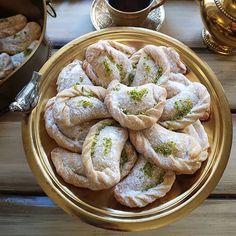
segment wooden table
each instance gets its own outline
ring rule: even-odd
[[[108,231],[88,225],[66,214],[51,201],[44,193],[40,187],[36,182],[27,164],[23,149],[21,135],[21,123],[22,115],[18,115],[8,113],[0,118],[0,234],[5,236],[10,235],[71,235],[84,236],[91,235],[124,235],[124,233]],[[130,233],[129,235],[198,235],[236,235],[236,163],[235,159],[236,151],[236,137],[234,132],[232,151],[229,162],[224,174],[221,180],[213,192],[203,204],[182,220],[160,229],[147,232],[137,233]],[[223,85],[231,107],[234,127],[236,132],[236,116],[234,113],[236,109],[236,56],[225,56],[217,55],[207,50],[203,44],[200,36],[202,25],[199,13],[199,9],[195,1],[173,1],[169,0],[165,5],[166,13],[166,18],[163,26],[160,31],[169,35],[181,41],[193,49],[203,60],[207,62],[216,74]],[[90,22],[89,9],[91,1],[80,0],[80,1],[54,1],[54,5],[59,17],[55,19],[49,17],[48,22],[48,34],[54,44],[54,48],[57,49],[71,40],[83,34],[95,30]]]

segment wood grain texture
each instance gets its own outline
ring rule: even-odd
[[[175,236],[189,236],[210,235],[215,236],[230,235],[234,236],[236,228],[235,224],[236,212],[236,200],[207,200],[190,214],[187,217],[160,229],[137,233],[132,233],[116,232],[105,230],[88,225],[73,217],[68,215],[56,206],[47,197],[18,197],[0,196],[0,235],[9,236],[24,235],[47,236],[52,235],[63,236],[67,235],[74,236],[100,236],[104,235],[109,236],[122,236],[126,235],[133,236],[150,236],[154,235]]]
[[[54,0],[53,3],[55,9],[57,13],[57,18],[48,17],[47,29],[47,33],[50,38],[55,45],[63,45],[68,42],[84,34],[95,30],[91,22],[90,17],[90,7],[93,1],[89,0],[71,1]],[[181,1],[168,1],[164,4],[166,16],[164,23],[159,31],[171,36],[181,41],[187,45],[191,47],[205,47],[201,39],[201,32],[203,25],[201,20],[199,7],[196,1],[183,0]]]
[[[24,194],[43,194],[41,189],[36,182],[26,161],[26,160],[22,145],[21,132],[21,127],[20,123],[21,117],[17,116],[18,115],[8,113],[0,118],[0,147],[1,153],[0,164],[1,168],[0,177],[0,192],[11,193],[17,192]],[[235,157],[236,155],[236,114],[233,115],[234,133],[233,142],[230,159],[226,169],[222,178],[213,193],[216,194],[229,194],[236,195],[236,171],[235,173],[236,165]]]

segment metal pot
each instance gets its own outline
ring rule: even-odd
[[[47,4],[50,4],[50,1],[42,0],[41,1],[35,0],[12,0],[10,1],[0,0],[0,18],[15,15],[20,13],[26,16],[29,21],[34,21],[40,24],[42,28],[42,32],[39,41],[39,43],[31,55],[21,66],[17,68],[5,78],[3,82],[0,86],[0,114],[1,114],[8,110],[9,104],[13,101],[17,94],[30,80],[32,76],[32,71],[38,71],[48,58],[49,56],[49,45],[48,41],[45,36],[47,15]]]

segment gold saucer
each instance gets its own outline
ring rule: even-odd
[[[91,20],[93,25],[96,30],[98,30],[110,27],[114,27],[116,26],[113,22],[106,5],[104,0],[94,0],[91,6],[90,13]],[[159,8],[152,10],[149,14],[147,18],[141,27],[157,31],[159,31],[160,28],[163,22],[165,17],[165,13],[164,8],[165,7],[161,6]]]

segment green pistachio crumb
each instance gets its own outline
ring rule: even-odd
[[[160,175],[156,182],[148,185],[141,191],[148,191],[150,189],[155,187],[160,184],[164,181],[165,172],[163,170],[160,174]]]
[[[108,61],[106,60],[104,60],[103,63],[105,70],[108,75],[111,75],[112,70],[110,66]]]
[[[125,114],[127,115],[132,114],[125,108],[121,108],[120,110]]]
[[[126,76],[126,73],[124,69],[122,64],[116,64],[116,66],[119,71],[120,77],[121,79],[121,83],[125,83],[124,82]]]
[[[91,154],[91,157],[94,157],[95,152],[95,148],[97,141],[97,139],[102,129],[106,128],[105,127],[113,125],[113,122],[112,121],[108,121],[103,123],[102,124],[96,131],[92,142],[90,154]]]
[[[27,48],[26,48],[23,53],[24,53],[24,56],[29,56],[31,54],[32,50],[33,49]]]
[[[132,64],[132,68],[135,69],[137,68],[137,64]]]
[[[157,71],[156,77],[153,79],[153,83],[155,83],[155,85],[161,76],[162,76],[163,72],[163,68],[161,67],[159,67]]]
[[[137,89],[133,89],[129,91],[128,92],[128,93],[133,100],[136,101],[141,101],[144,96],[148,93],[148,90],[145,88],[142,89],[138,91]]]
[[[115,86],[112,90],[115,91],[119,91],[120,89],[120,85]]]
[[[128,161],[128,157],[126,152],[125,149],[123,149],[121,155],[120,164],[120,168],[121,170]]]
[[[175,153],[177,150],[176,143],[172,141],[169,141],[165,143],[159,145],[154,148],[155,152],[157,152],[161,154],[166,157],[167,156],[168,156]]]
[[[174,107],[176,110],[176,114],[174,118],[175,119],[180,120],[184,118],[191,110],[193,107],[192,101],[189,99],[185,100],[181,100],[177,101],[174,103]]]
[[[145,115],[146,112],[145,111],[141,111],[137,113],[140,115]]]
[[[150,74],[151,72],[151,67],[145,62],[142,64],[144,65],[144,69],[147,74]]]
[[[110,153],[112,145],[112,139],[110,138],[104,138],[103,141],[104,151],[104,155],[108,155]]]
[[[12,37],[15,39],[20,37],[20,35],[21,34],[17,33]]]
[[[153,172],[154,168],[153,164],[149,162],[146,162],[143,168],[142,169],[144,173],[144,175],[149,176],[147,177],[152,177]]]
[[[93,105],[93,103],[89,101],[84,100],[80,100],[78,104],[80,107],[82,104],[83,108],[92,107]]]
[[[80,83],[83,82],[84,78],[81,76],[80,75],[79,81]]]

